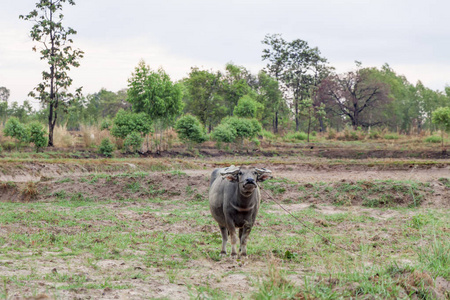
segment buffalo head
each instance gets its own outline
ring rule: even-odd
[[[244,196],[250,196],[257,187],[257,183],[271,178],[271,171],[267,169],[263,168],[243,167],[239,167],[231,166],[223,170],[224,171],[220,173],[222,177],[232,182],[236,182],[239,186],[239,192]]]

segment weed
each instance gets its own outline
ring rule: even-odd
[[[39,192],[38,192],[36,183],[32,181],[26,183],[25,187],[22,192],[23,196],[25,201],[29,201],[34,199],[38,196]]]

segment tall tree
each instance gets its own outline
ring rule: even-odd
[[[69,100],[73,99],[75,95],[67,91],[72,86],[72,80],[67,73],[72,67],[79,67],[79,59],[83,57],[83,51],[71,48],[73,41],[70,36],[76,34],[75,30],[69,27],[64,27],[62,23],[64,16],[62,13],[64,3],[75,5],[74,0],[41,0],[36,3],[36,9],[32,10],[28,15],[20,15],[19,18],[35,22],[30,32],[32,40],[41,44],[39,51],[41,55],[41,60],[47,61],[49,66],[48,70],[42,72],[42,81],[29,95],[41,101],[42,105],[48,106],[48,119],[49,133],[48,146],[53,146],[53,133],[58,115],[58,108],[59,104],[68,105]],[[77,88],[76,94],[81,94],[81,88]],[[36,45],[32,50],[37,51]]]
[[[279,121],[281,117],[287,117],[289,113],[289,109],[286,104],[283,98],[283,94],[279,87],[279,84],[277,80],[266,73],[266,72],[262,71],[258,73],[258,82],[259,84],[257,100],[264,105],[264,114],[265,118],[263,118],[262,122],[264,126],[270,124],[274,133],[278,133]]]
[[[205,127],[206,127],[211,131],[213,125],[218,124],[222,118],[226,116],[227,112],[223,102],[223,96],[221,95],[222,83],[222,74],[219,72],[214,73],[206,70],[201,70],[197,68],[192,68],[187,78],[182,81],[185,88],[184,98],[185,104],[185,111],[197,117]]]
[[[375,117],[377,112],[383,109],[390,100],[388,96],[389,92],[388,85],[373,77],[367,69],[359,69],[355,72],[349,72],[342,75],[331,75],[323,80],[319,88],[317,96],[320,100],[323,103],[335,113],[343,117],[347,117],[355,130],[359,126],[367,127],[381,124],[386,121]]]
[[[145,61],[141,60],[135,70],[128,82],[129,82],[127,93],[128,97],[127,99],[132,105],[133,112],[143,112],[147,114],[157,127],[159,127],[161,140],[163,131],[170,125],[174,123],[176,117],[181,114],[183,108],[182,95],[182,90],[180,84],[173,83],[167,73],[161,68],[156,71],[151,70]]]
[[[228,109],[228,115],[233,115],[234,108],[237,106],[239,99],[248,94],[253,92],[253,87],[257,86],[256,85],[256,80],[252,74],[244,67],[235,65],[231,63],[227,63],[225,68],[225,72],[222,78],[222,92],[226,105]]]
[[[300,123],[299,116],[302,99],[311,98],[321,79],[325,77],[328,72],[328,68],[326,66],[327,60],[322,57],[318,47],[311,48],[306,41],[298,39],[288,42],[283,39],[279,34],[266,36],[262,43],[269,47],[263,50],[262,60],[269,60],[266,69],[269,74],[273,76],[278,80],[283,83],[285,94],[288,98],[291,98],[292,107],[294,111],[296,128],[298,132]]]

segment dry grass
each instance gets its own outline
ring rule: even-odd
[[[68,148],[72,148],[76,146],[76,137],[71,134],[67,130],[65,126],[56,126],[54,130],[54,135],[53,137],[54,141],[54,145],[57,147]]]

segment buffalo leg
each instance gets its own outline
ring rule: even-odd
[[[231,255],[232,257],[236,257],[237,255],[236,245],[238,240],[235,227],[233,226],[228,228],[230,234],[231,242],[231,246],[232,250],[231,251]]]
[[[225,255],[227,254],[226,249],[227,242],[228,238],[228,231],[226,227],[220,227],[220,229],[222,236],[222,244],[221,255]]]
[[[247,255],[247,251],[246,247],[247,243],[247,240],[252,228],[252,226],[247,223],[241,228],[239,232],[240,240],[240,248],[239,255],[241,256],[245,256]]]

